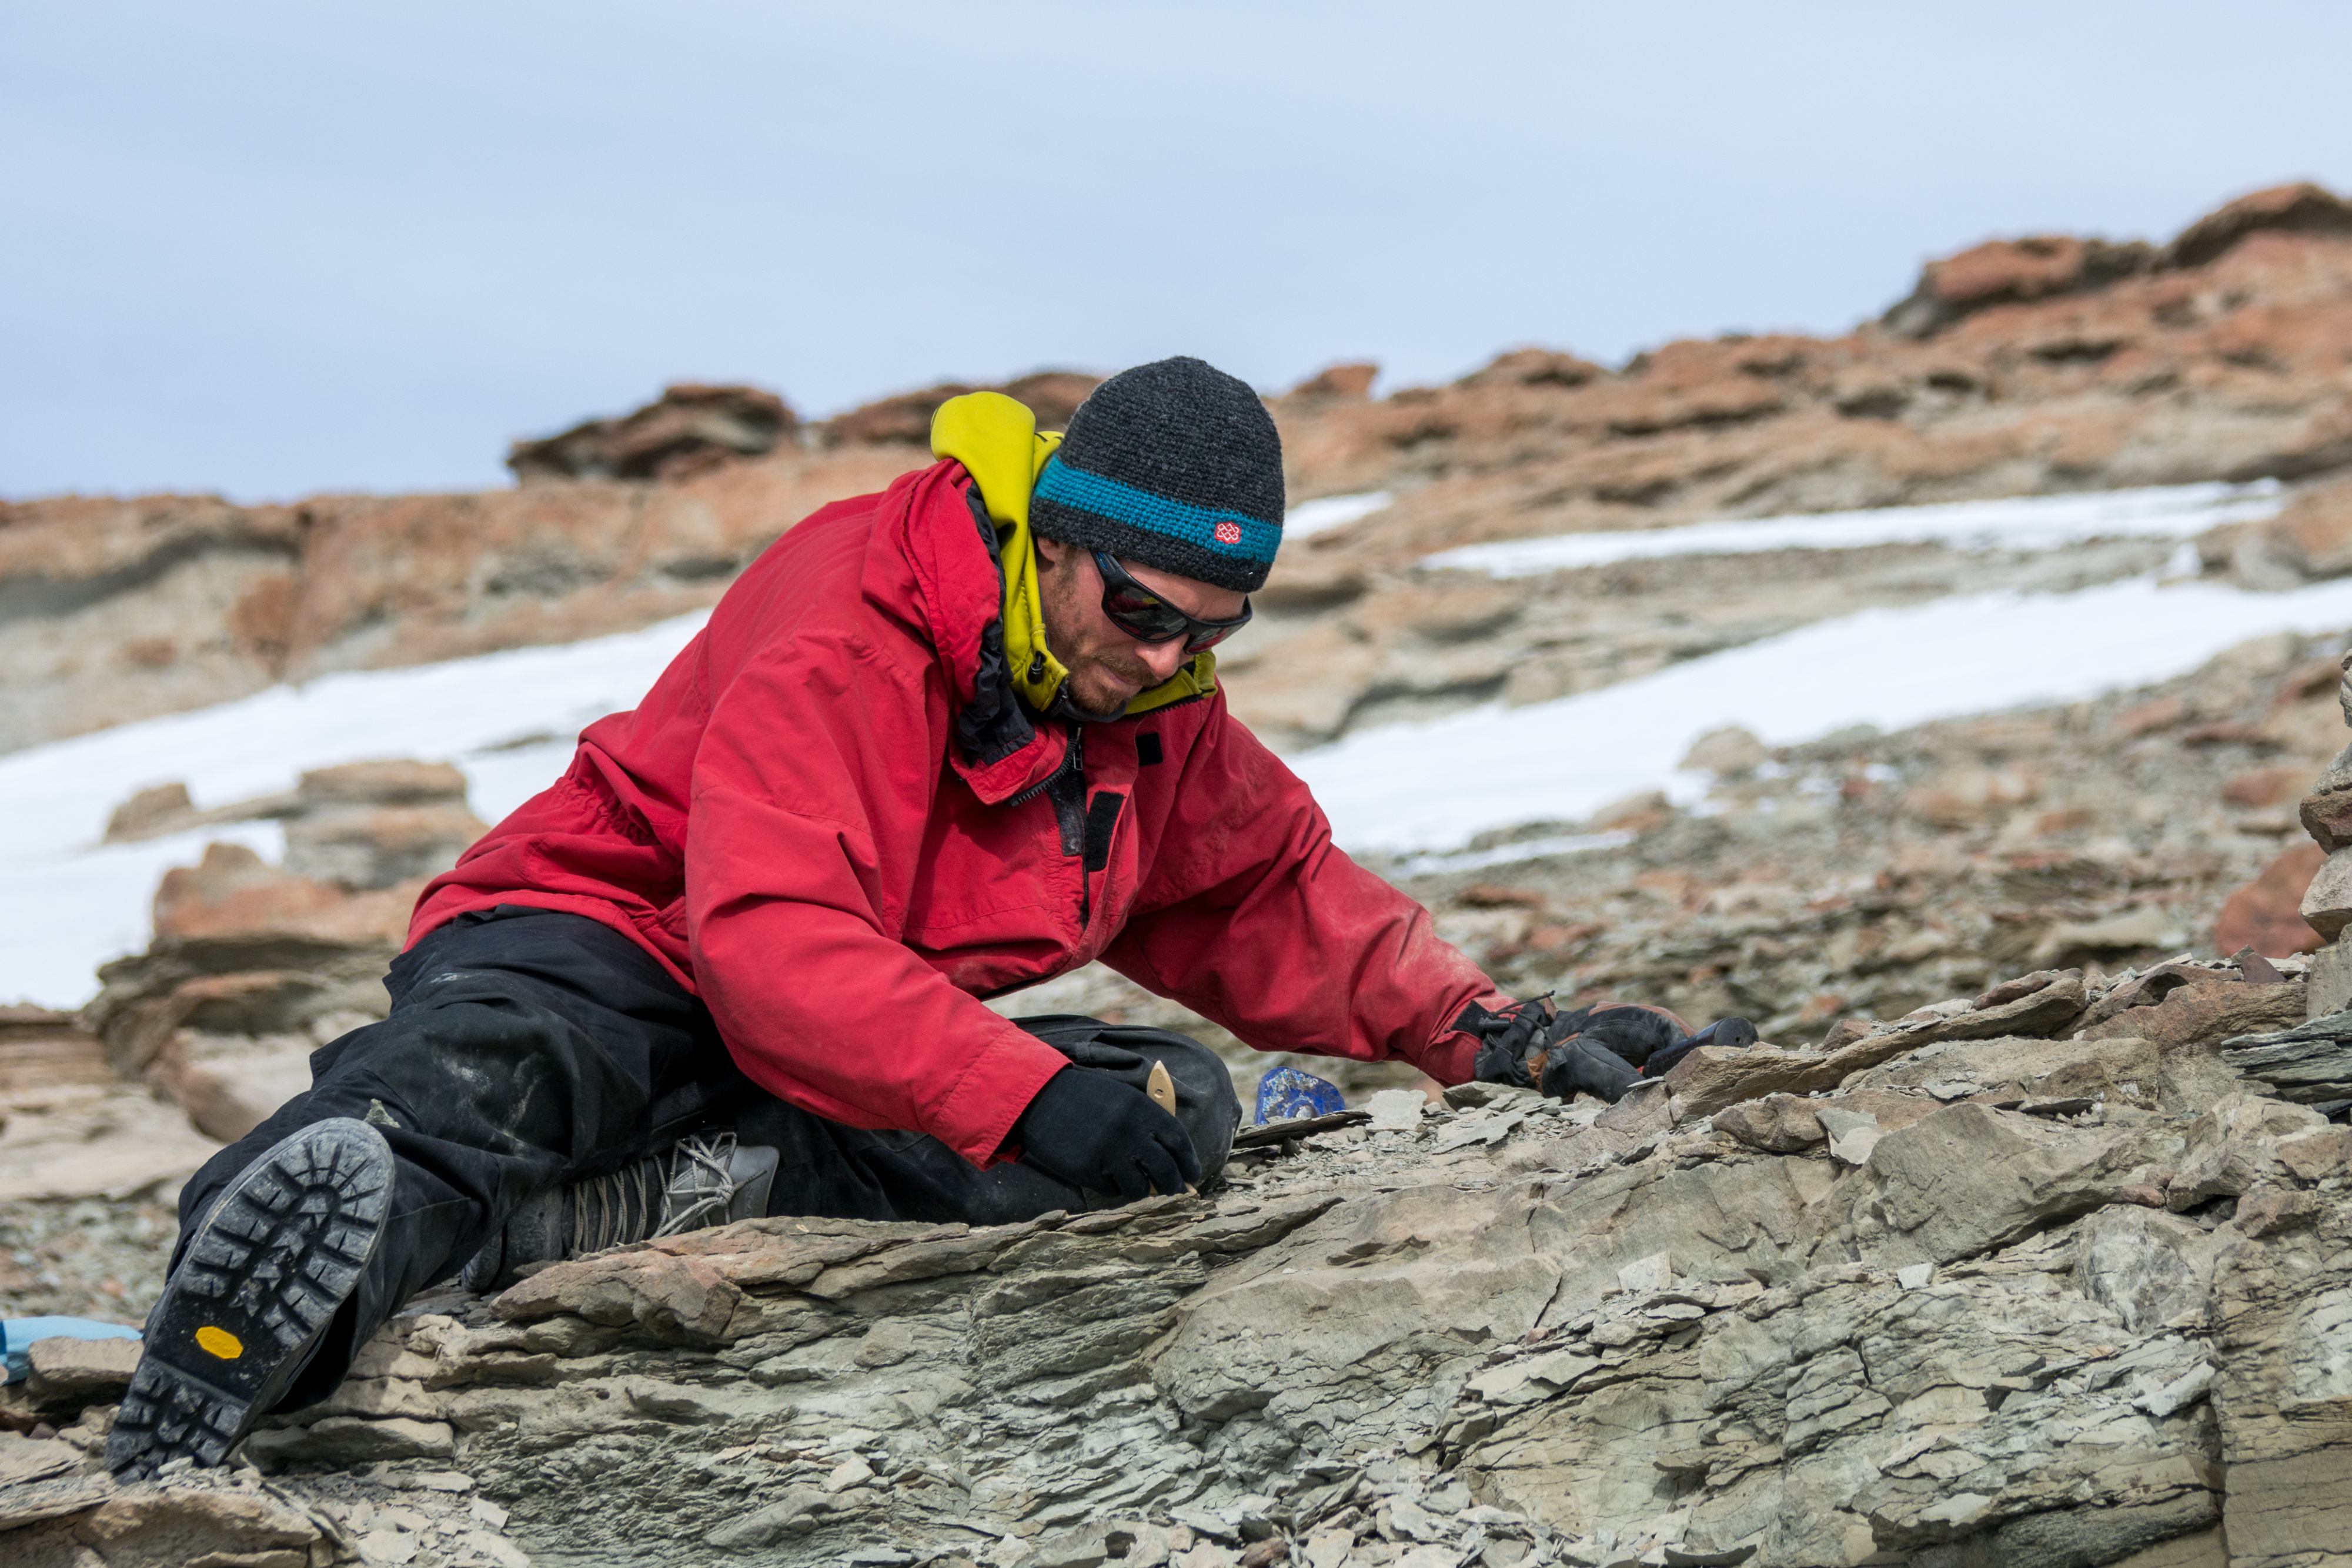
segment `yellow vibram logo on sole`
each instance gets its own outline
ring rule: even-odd
[[[241,1356],[244,1348],[240,1340],[233,1333],[214,1325],[205,1325],[195,1331],[194,1339],[200,1347],[215,1357],[225,1360],[233,1360]]]

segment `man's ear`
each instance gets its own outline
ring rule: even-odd
[[[1042,569],[1051,570],[1060,563],[1062,553],[1067,547],[1061,541],[1055,540],[1033,532],[1032,541]]]

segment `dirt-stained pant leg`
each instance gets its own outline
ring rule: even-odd
[[[226,1185],[261,1153],[298,1128],[339,1115],[371,1121],[383,1134],[398,1162],[392,1216],[361,1285],[281,1407],[296,1407],[331,1393],[357,1345],[416,1290],[452,1274],[523,1200],[554,1184],[607,1172],[712,1120],[715,1102],[732,1102],[746,1090],[705,1009],[635,944],[597,923],[575,915],[512,907],[450,922],[397,958],[385,980],[394,1006],[388,1019],[349,1033],[312,1055],[313,1086],[207,1163],[184,1187],[179,1203],[184,1238]]]
[[[981,1170],[927,1134],[848,1128],[768,1096],[734,1065],[706,1008],[630,940],[590,919],[567,914],[505,906],[452,920],[401,956],[386,978],[393,1013],[313,1053],[313,1086],[207,1163],[181,1193],[183,1236],[247,1166],[296,1129],[333,1117],[362,1118],[381,1129],[397,1162],[392,1211],[366,1272],[280,1408],[297,1408],[333,1392],[357,1347],[413,1293],[457,1272],[524,1201],[558,1185],[607,1174],[707,1128],[733,1125],[741,1143],[779,1148],[772,1214],[1004,1224],[1056,1209],[1084,1210],[1110,1203],[1018,1162]],[[1145,1086],[1153,1061],[1166,1065],[1206,1174],[1222,1169],[1240,1113],[1226,1068],[1213,1052],[1182,1036],[1057,1016],[1022,1022],[1082,1066]]]

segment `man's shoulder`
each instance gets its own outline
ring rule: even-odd
[[[853,569],[867,548],[884,507],[898,486],[889,489],[841,498],[821,507],[786,530],[759,554],[738,580],[739,585],[772,576],[795,576],[814,570]]]
[[[956,483],[962,471],[950,462],[909,471],[884,490],[837,500],[812,513],[769,546],[728,590],[713,614],[713,636],[745,658],[774,657],[792,644],[886,643],[926,659],[939,651],[942,599],[938,542],[915,543],[945,531],[961,549],[948,554],[974,557],[990,581],[959,582],[946,600],[996,600],[993,573]],[[967,562],[957,558],[955,578],[978,578]]]

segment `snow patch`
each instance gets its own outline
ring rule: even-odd
[[[1423,558],[1424,567],[1474,570],[1504,580],[1643,559],[1748,553],[1796,549],[1843,549],[1893,544],[1937,544],[1971,550],[2045,551],[2097,538],[2140,538],[2187,539],[2223,523],[2264,520],[2284,507],[2283,491],[2274,480],[2250,485],[2207,484],[1712,522],[1650,530],[1592,532],[1467,546]]]
[[[1338,841],[1350,850],[1403,853],[1458,850],[1479,833],[1543,821],[1574,822],[1611,800],[1653,789],[1686,802],[1701,786],[1675,766],[1697,735],[1738,723],[1772,744],[1793,744],[1862,723],[1887,729],[2032,704],[2072,701],[2185,674],[2231,645],[2279,630],[2312,634],[2352,627],[2352,580],[2268,595],[2203,583],[2164,585],[2147,577],[2063,595],[1989,594],[1957,597],[1907,609],[1871,609],[1600,690],[1512,709],[1494,705],[1431,722],[1373,728],[1289,759],[1328,813]]]
[[[303,770],[365,758],[404,758],[453,761],[467,777],[472,810],[493,823],[558,778],[571,761],[578,730],[606,714],[632,707],[709,617],[700,612],[631,632],[559,646],[521,649],[427,666],[328,675],[302,685],[275,687],[234,703],[127,725],[0,758],[0,861],[12,895],[0,909],[0,998],[73,1008],[93,994],[98,964],[148,945],[152,895],[165,868],[195,863],[206,841],[242,842],[274,861],[282,854],[282,830],[274,822],[241,823],[121,846],[100,844],[110,811],[139,789],[174,779],[184,781],[199,809],[291,789]]]
[[[1408,876],[1466,872],[1556,856],[1621,846],[1633,841],[1636,835],[1624,830],[1586,834],[1555,835],[1517,841],[1486,850],[1412,856],[1398,863],[1393,869],[1397,875]]]
[[[1325,497],[1302,503],[1286,513],[1284,527],[1285,539],[1295,539],[1333,530],[1389,507],[1394,497],[1390,491],[1381,491]]]

